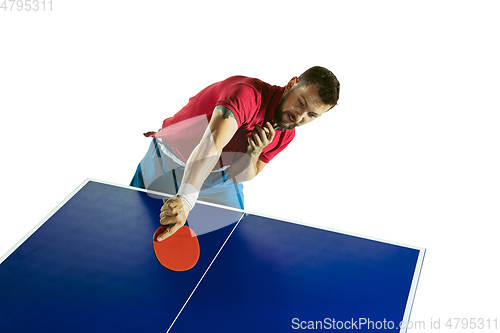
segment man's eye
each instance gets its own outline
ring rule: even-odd
[[[317,115],[313,113],[311,113],[310,112],[309,117],[313,118],[317,117]]]
[[[298,99],[298,104],[302,107],[305,105],[299,100]]]

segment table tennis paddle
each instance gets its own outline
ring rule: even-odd
[[[199,242],[196,235],[192,229],[187,226],[182,227],[169,237],[162,241],[157,241],[157,237],[166,230],[167,226],[163,226],[158,228],[153,237],[153,246],[155,254],[160,264],[170,270],[178,272],[186,271],[195,266],[199,258],[200,252]]]

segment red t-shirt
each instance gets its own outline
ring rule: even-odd
[[[215,106],[221,105],[230,109],[235,117],[239,128],[231,140],[225,147],[221,155],[221,165],[214,167],[216,168],[229,165],[242,154],[246,152],[248,145],[247,139],[257,123],[261,125],[272,118],[285,88],[268,84],[258,79],[241,76],[235,76],[211,85],[190,99],[187,105],[172,117],[165,119],[161,129],[154,137],[163,139],[162,143],[169,145],[175,154],[182,160],[186,162],[194,148],[198,145],[210,121]],[[276,131],[273,142],[264,148],[260,158],[263,162],[267,163],[291,142],[295,134],[295,130]]]

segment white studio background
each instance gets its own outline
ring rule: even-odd
[[[87,177],[127,185],[150,142],[140,133],[160,128],[162,121],[185,105],[190,97],[209,84],[236,74],[252,76],[280,86],[315,64],[330,68],[338,77],[342,87],[338,106],[315,122],[297,130],[297,139],[254,180],[246,185],[246,207],[249,211],[426,248],[427,252],[411,318],[426,322],[450,317],[496,319],[500,314],[498,225],[500,221],[500,131],[498,34],[500,25],[495,1],[250,1],[242,3],[231,1],[170,2],[166,1],[98,1],[52,0],[52,12],[0,11],[0,80],[2,205],[0,227],[0,256],[7,252]]]

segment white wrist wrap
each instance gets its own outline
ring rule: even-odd
[[[182,183],[177,193],[177,197],[178,196],[184,200],[189,205],[190,209],[191,210],[194,206],[199,195],[199,191],[198,190],[194,185],[187,183]]]

